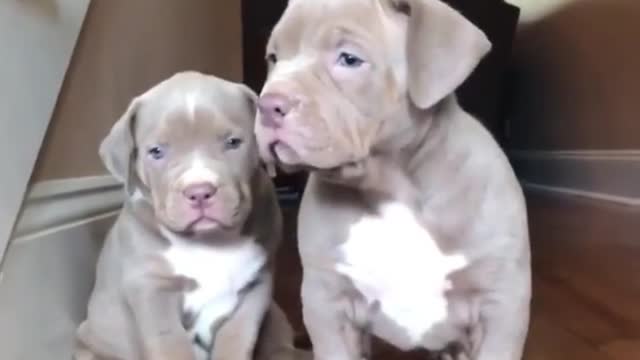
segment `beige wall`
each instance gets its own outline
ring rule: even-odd
[[[512,112],[510,117],[512,133],[511,147],[519,149],[554,150],[618,150],[640,149],[640,0],[565,0],[565,5],[556,8],[547,15],[522,25],[515,46],[516,79]],[[528,0],[519,0],[526,8]]]
[[[240,81],[242,77],[241,2],[237,0],[190,0],[186,1],[166,0],[93,0],[54,115],[32,179],[36,181],[103,174],[104,170],[97,154],[97,148],[100,141],[124,109],[130,99],[155,83],[179,70],[190,69],[213,73],[231,80]]]

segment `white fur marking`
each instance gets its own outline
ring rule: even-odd
[[[200,156],[195,156],[192,161],[189,168],[185,171],[181,177],[181,182],[183,186],[187,186],[193,184],[206,183],[210,183],[216,185],[219,180],[219,176],[209,168],[205,166]]]
[[[451,285],[447,279],[449,274],[464,267],[468,263],[463,255],[446,255],[441,252],[429,232],[415,220],[412,211],[403,204],[389,203],[380,207],[380,216],[366,216],[350,227],[348,241],[341,246],[343,262],[336,265],[336,270],[352,279],[356,287],[370,303],[378,301],[382,312],[399,325],[405,328],[416,344],[433,325],[446,319],[447,313],[447,303],[444,293]]]
[[[144,197],[143,193],[138,189],[136,189],[132,195],[130,197],[131,201],[135,201],[142,200]]]
[[[176,274],[184,276],[194,280],[198,283],[198,288],[192,292],[185,294],[184,303],[184,311],[194,313],[197,317],[191,335],[195,338],[196,334],[209,347],[213,341],[213,335],[211,327],[229,315],[235,308],[239,302],[238,293],[250,283],[256,279],[260,270],[266,261],[266,255],[263,249],[252,241],[237,247],[218,249],[212,246],[193,244],[176,238],[167,232],[163,231],[173,244],[163,255],[172,266]]]
[[[190,116],[189,116],[191,120],[195,120],[195,111],[197,106],[199,102],[199,94],[196,92],[189,92],[184,95],[184,100],[186,108]]]

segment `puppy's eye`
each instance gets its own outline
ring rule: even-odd
[[[268,63],[272,64],[276,64],[278,60],[277,57],[278,56],[274,53],[269,53],[266,58]]]
[[[229,150],[233,150],[238,148],[242,145],[243,141],[243,140],[237,137],[230,137],[225,140],[225,149]]]
[[[338,58],[338,64],[341,66],[351,68],[357,68],[361,66],[365,63],[365,61],[357,56],[346,52],[341,52]]]
[[[154,146],[156,147],[153,147],[148,150],[148,154],[152,159],[156,160],[160,160],[164,158],[165,156],[165,150],[163,147],[159,146]]]

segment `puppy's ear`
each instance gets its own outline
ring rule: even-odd
[[[132,195],[133,189],[133,179],[135,175],[134,163],[136,148],[134,136],[134,130],[136,118],[141,102],[140,96],[131,102],[125,112],[114,125],[107,136],[103,140],[99,148],[99,154],[106,168],[116,179],[125,184],[125,188],[128,193]]]
[[[484,33],[461,14],[440,0],[392,0],[397,10],[407,14],[408,18],[407,35],[408,85],[411,100],[418,108],[425,109],[430,108],[455,91],[471,74],[480,62],[488,53],[491,49],[492,45]]]
[[[251,133],[250,140],[250,146],[252,147],[251,154],[252,152],[251,159],[252,168],[258,168],[260,163],[259,153],[257,147],[257,139],[255,131],[255,124],[257,113],[257,109],[259,97],[256,92],[251,89],[251,88],[244,84],[237,84],[238,87],[243,97],[244,105],[246,106],[246,110],[248,115],[250,119],[250,129]]]
[[[239,84],[240,89],[242,93],[245,98],[246,103],[250,112],[255,120],[255,116],[257,112],[258,96],[255,91],[254,92],[251,88],[244,84]]]

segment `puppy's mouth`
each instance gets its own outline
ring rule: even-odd
[[[189,223],[185,228],[184,233],[191,235],[205,235],[214,232],[222,230],[230,230],[232,227],[218,219],[208,216],[204,215],[200,215],[199,217]]]
[[[278,166],[284,173],[291,174],[303,171],[312,171],[320,169],[303,162],[294,148],[286,143],[280,140],[272,142],[269,146],[269,151],[272,161],[278,164]],[[271,163],[266,166],[272,165]]]
[[[299,156],[292,146],[283,141],[279,140],[275,140],[270,143],[268,147],[270,152],[271,156],[279,162],[286,165],[293,165],[300,162]]]
[[[311,171],[327,169],[337,167],[350,161],[341,161],[342,158],[351,159],[340,152],[336,153],[335,147],[330,146],[331,142],[325,139],[312,136],[310,130],[300,129],[262,129],[258,134],[258,140],[261,157],[266,166],[269,173],[273,176],[275,173],[275,165],[286,173],[293,173],[301,171]]]

